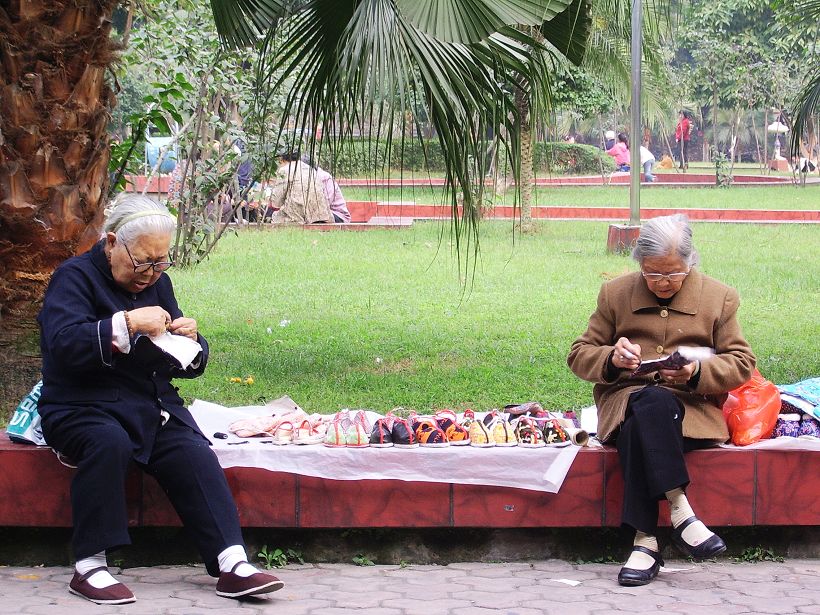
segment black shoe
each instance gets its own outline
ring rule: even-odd
[[[657,575],[661,566],[664,564],[660,553],[639,545],[634,545],[632,551],[639,551],[649,555],[656,561],[649,569],[643,570],[622,567],[618,575],[618,583],[623,586],[641,586],[650,583]]]
[[[684,554],[691,557],[696,560],[710,559],[725,551],[727,547],[723,540],[715,534],[702,543],[696,546],[689,545],[682,537],[684,529],[698,520],[696,516],[692,516],[685,520],[677,527],[672,529],[671,535],[671,539],[674,545]]]

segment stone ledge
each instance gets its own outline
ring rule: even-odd
[[[596,528],[619,527],[622,481],[615,449],[581,449],[559,493],[555,494],[500,487],[396,481],[336,481],[249,468],[228,468],[226,474],[238,506],[242,527],[275,528]],[[687,458],[692,484],[688,491],[693,507],[708,526],[820,526],[820,456],[813,451],[712,449],[688,453]],[[49,449],[11,443],[4,433],[0,438],[0,491],[6,495],[0,502],[0,526],[43,528],[71,527],[69,486],[73,471],[61,465]],[[179,520],[156,481],[135,469],[129,477],[127,492],[130,527],[178,527]],[[668,526],[668,511],[664,504],[662,522]]]

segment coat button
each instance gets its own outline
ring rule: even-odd
[[[656,350],[658,354],[662,354],[664,349],[663,346],[659,345],[656,348]]]
[[[661,310],[660,315],[662,318],[666,318],[668,316],[668,312],[666,309],[662,309],[664,310]]]

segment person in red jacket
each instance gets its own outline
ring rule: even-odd
[[[689,156],[688,152],[692,129],[692,124],[685,111],[680,111],[677,125],[675,131],[675,138],[676,144],[679,144],[680,162],[679,169],[688,169]]]

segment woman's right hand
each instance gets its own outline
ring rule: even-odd
[[[170,315],[166,310],[159,306],[147,306],[149,307],[138,308],[127,312],[128,317],[131,327],[130,333],[133,335],[140,333],[150,336],[157,336],[165,333],[172,320]]]
[[[631,343],[627,338],[621,336],[616,343],[612,357],[612,362],[615,367],[619,369],[629,370],[633,370],[637,368],[641,361],[641,349],[640,345]]]

